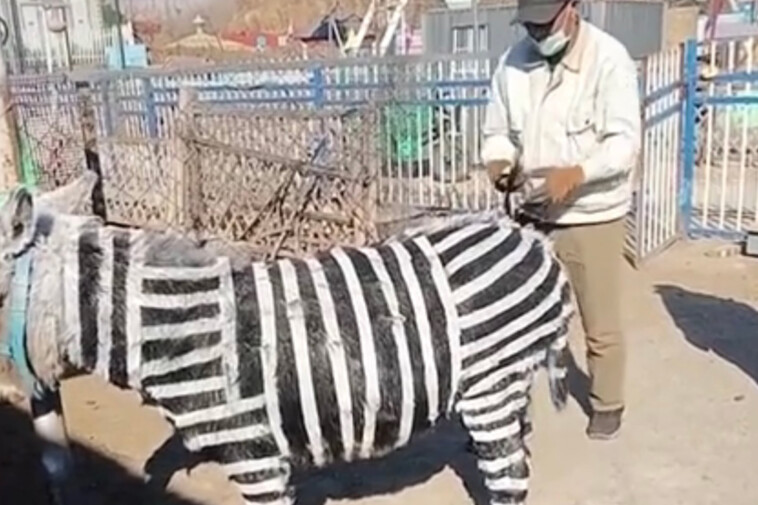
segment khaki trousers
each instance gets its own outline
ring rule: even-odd
[[[624,406],[624,385],[626,358],[624,341],[621,329],[620,303],[622,258],[625,233],[625,220],[622,218],[611,222],[554,228],[551,234],[557,255],[566,268],[573,288],[586,339],[588,368],[590,379],[590,403],[595,411],[615,410]]]

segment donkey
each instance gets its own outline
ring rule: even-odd
[[[180,235],[105,226],[99,218],[37,209],[27,190],[18,188],[0,209],[0,320],[11,322],[7,339],[26,342],[29,372],[40,390],[54,390],[59,381],[75,372],[96,374],[118,387],[134,389],[159,408],[191,451],[199,451],[221,464],[248,504],[288,504],[293,502],[291,471],[380,456],[406,444],[445,417],[458,412],[468,433],[493,504],[522,504],[527,497],[529,468],[525,437],[532,430],[528,412],[533,381],[539,368],[547,368],[552,402],[561,410],[567,399],[567,325],[574,311],[569,281],[545,238],[497,213],[474,214],[433,221],[366,248],[339,247],[301,259],[253,262],[215,253]]]

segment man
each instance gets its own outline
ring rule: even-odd
[[[569,272],[586,336],[588,369],[591,381],[590,402],[593,410],[587,429],[588,436],[594,439],[611,439],[620,431],[624,404],[625,351],[620,326],[620,282],[625,219],[631,199],[631,174],[637,159],[640,143],[640,104],[636,67],[623,45],[607,33],[581,19],[576,0],[518,0],[517,20],[526,30],[528,36],[506,52],[493,78],[491,98],[486,111],[482,157],[492,181],[499,190],[519,194],[523,199],[516,218],[552,235],[556,252]]]

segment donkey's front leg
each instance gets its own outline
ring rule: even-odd
[[[53,501],[56,505],[77,505],[81,502],[76,484],[74,468],[74,462],[67,435],[59,389],[44,389],[36,390],[31,401],[31,408],[35,432],[42,444],[42,464],[47,477]]]

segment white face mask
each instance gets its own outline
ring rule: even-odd
[[[560,29],[547,37],[540,41],[532,40],[538,50],[543,56],[548,57],[552,56],[556,54],[566,47],[569,41],[569,36],[565,33],[564,29]]]

